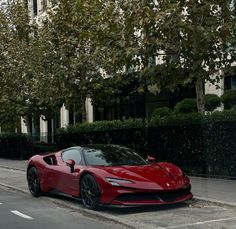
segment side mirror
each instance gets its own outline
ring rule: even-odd
[[[156,162],[156,158],[148,155],[147,157],[147,161],[150,163],[155,163]]]
[[[66,165],[70,167],[70,172],[73,173],[74,171],[75,161],[71,159],[70,159],[66,161]]]

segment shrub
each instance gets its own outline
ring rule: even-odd
[[[185,113],[187,114],[182,113],[178,113],[168,116],[166,116],[160,119],[158,124],[161,126],[173,126],[180,125],[178,126],[186,125],[190,125],[202,123],[204,119],[204,115],[196,112],[197,113]]]
[[[167,107],[159,107],[161,108],[156,108],[153,112],[151,118],[151,120],[157,120],[165,116],[167,116],[171,115],[173,111],[169,108]]]
[[[188,98],[184,99],[182,101],[178,102],[174,108],[175,113],[188,113],[197,112],[197,103],[195,98]]]
[[[62,128],[58,129],[57,134],[70,133],[86,133],[100,131],[120,130],[121,129],[130,129],[141,128],[145,126],[145,124],[142,119],[128,119],[121,121],[122,120],[103,121],[98,121],[91,123],[79,123],[74,126],[69,126],[66,128]]]
[[[49,152],[53,152],[57,150],[57,147],[55,145],[43,142],[36,142],[38,143],[34,143],[33,146],[33,152],[34,156],[36,154]]]
[[[99,121],[92,123],[88,123],[78,124],[75,126],[69,126],[68,128],[60,129],[55,137],[55,141],[58,148],[65,148],[69,146],[75,145],[79,145],[91,143],[107,143],[129,145],[136,145],[136,142],[142,142],[143,137],[139,137],[145,133],[144,128],[146,124],[142,119],[128,119],[123,121],[119,120],[107,121]]]
[[[206,94],[204,98],[205,100],[205,107],[206,111],[210,111],[211,112],[221,105],[221,101],[219,96],[215,94]]]
[[[224,122],[227,122],[236,121],[236,111],[234,110],[226,110],[222,111],[216,111],[210,114],[204,115],[204,120],[202,120],[206,123]]]
[[[236,90],[229,89],[231,90],[226,90],[222,96],[221,95],[221,100],[227,110],[229,108],[234,108],[235,110],[236,104]]]
[[[216,121],[218,122],[200,123],[195,125],[187,124],[189,125],[163,126],[152,127],[148,129],[147,143],[148,150],[151,154],[156,155],[159,160],[172,162],[182,167],[186,172],[194,174],[206,174],[236,177],[236,133],[236,121]]]

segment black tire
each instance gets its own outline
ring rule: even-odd
[[[40,181],[37,170],[35,167],[31,167],[31,169],[30,167],[27,173],[27,178],[28,186],[29,190],[32,195],[32,196],[37,197],[41,195],[42,194],[40,186]]]
[[[80,183],[80,195],[83,205],[87,208],[92,210],[96,210],[99,208],[100,202],[100,192],[99,187],[95,179],[92,175],[88,174],[87,174],[83,176]]]

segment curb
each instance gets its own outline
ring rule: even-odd
[[[18,191],[22,193],[26,194],[29,192],[23,189],[12,186],[7,184],[3,183],[0,182],[0,186],[2,186],[6,188],[11,189],[15,191]]]
[[[0,169],[1,168],[12,170],[24,172],[26,172],[26,169],[12,168],[13,167],[4,166],[0,165]]]

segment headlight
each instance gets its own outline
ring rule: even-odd
[[[124,184],[130,184],[134,182],[128,180],[116,178],[106,178],[107,182],[111,184],[113,186],[122,186]]]

